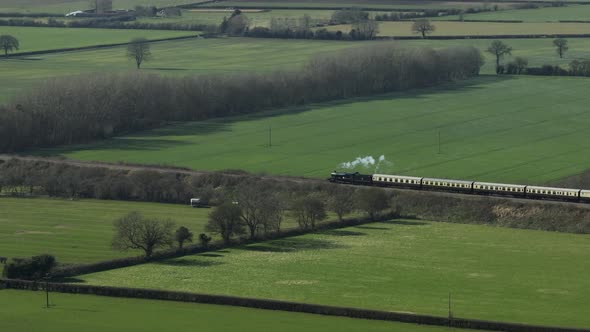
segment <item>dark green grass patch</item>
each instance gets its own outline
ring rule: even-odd
[[[45,151],[41,154],[60,155],[75,159],[117,162],[121,160],[137,163],[156,163],[162,159],[174,165],[203,169],[243,169],[256,172],[262,171],[276,174],[301,175],[324,178],[342,163],[359,157],[384,155],[391,164],[382,163],[378,171],[397,174],[519,183],[542,183],[586,170],[590,164],[586,134],[590,116],[586,108],[590,98],[586,92],[590,86],[590,81],[584,78],[529,77],[498,77],[488,76],[466,82],[450,84],[441,87],[346,101],[312,105],[286,114],[276,113],[180,124],[92,144]],[[269,126],[272,130],[272,147],[268,147]],[[373,167],[356,169],[363,172],[375,172]],[[156,150],[152,142],[159,142]]]
[[[323,316],[317,315],[270,311],[223,306],[131,299],[51,293],[50,300],[52,306],[48,309],[44,308],[45,302],[45,292],[0,290],[0,327],[1,331],[21,332],[40,331],[55,332],[84,331],[90,332],[117,331],[177,331],[189,329],[212,331],[308,331],[312,332],[337,331],[440,332],[451,331],[447,328],[429,327],[407,324]]]
[[[587,277],[590,245],[589,236],[547,232],[406,220],[372,224],[284,239],[206,254],[81,276],[88,284],[151,288],[276,299],[312,303],[413,312],[446,316],[448,312],[448,297],[450,292],[454,317],[462,317],[539,324],[590,327],[589,309],[590,281]]]

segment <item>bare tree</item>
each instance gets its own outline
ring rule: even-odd
[[[511,55],[512,49],[511,47],[499,40],[494,40],[491,45],[487,48],[487,52],[493,54],[496,58],[496,72],[499,73],[500,65],[500,59],[505,55]]]
[[[135,60],[138,69],[140,69],[142,62],[151,60],[151,54],[150,45],[147,39],[143,38],[135,38],[128,44],[127,53],[127,57],[132,60]]]
[[[233,235],[240,235],[245,233],[244,225],[240,217],[240,209],[237,205],[229,203],[224,203],[213,210],[209,215],[209,220],[206,226],[206,230],[213,233],[220,234],[225,244],[229,244]]]
[[[247,17],[243,14],[239,14],[230,18],[227,22],[227,26],[226,31],[229,35],[236,36],[241,35],[248,29],[249,25],[249,21]]]
[[[254,239],[262,226],[265,230],[271,228],[276,229],[277,225],[280,230],[280,222],[282,219],[282,211],[280,208],[280,204],[271,192],[255,181],[247,181],[238,186],[236,190],[236,197],[240,211],[240,217],[249,230],[250,234],[250,239]],[[275,227],[268,227],[274,225]]]
[[[359,39],[373,39],[378,34],[379,30],[379,23],[373,19],[365,19],[354,22],[352,26],[354,30],[356,30]]]
[[[111,11],[113,7],[112,6],[112,0],[90,0],[90,5],[92,10],[93,9],[97,15],[105,12],[107,11]]]
[[[112,247],[119,250],[140,249],[144,251],[146,257],[151,257],[155,249],[173,245],[173,236],[172,232],[174,224],[171,220],[147,219],[140,212],[134,211],[123,217],[116,220],[114,224],[116,232],[112,242]]]
[[[366,212],[372,220],[382,211],[389,207],[390,207],[390,202],[386,192],[382,189],[378,188],[371,188],[357,191],[357,207],[361,210]]]
[[[518,74],[522,74],[526,69],[528,66],[528,59],[527,59],[523,57],[517,57],[514,59],[514,63],[516,67],[517,71]]]
[[[556,50],[560,58],[563,58],[563,56],[565,53],[569,48],[567,39],[563,38],[558,38],[554,40],[553,41],[554,47],[555,45],[557,49]]]
[[[192,242],[193,238],[193,233],[189,231],[189,229],[183,226],[181,226],[176,230],[175,235],[175,240],[178,242],[179,248],[183,248],[184,241],[185,242]]]
[[[300,228],[307,230],[310,229],[315,229],[317,222],[323,220],[327,217],[324,200],[316,194],[310,194],[294,200],[292,204],[292,213],[297,220]]]
[[[345,214],[352,212],[354,206],[353,191],[346,188],[340,188],[336,189],[330,198],[328,205],[330,209],[336,213],[340,221],[342,221]]]
[[[0,46],[4,51],[6,57],[8,54],[8,52],[12,52],[14,50],[18,50],[19,48],[19,43],[18,39],[11,35],[0,35]]]
[[[435,27],[429,20],[425,19],[418,19],[413,23],[412,27],[412,31],[415,33],[421,33],[422,37],[422,38],[426,38],[426,35],[431,33],[435,31]]]

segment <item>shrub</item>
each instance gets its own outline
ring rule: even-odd
[[[37,280],[46,276],[53,268],[56,264],[55,256],[43,254],[45,255],[34,256],[28,259],[19,259],[13,258],[9,263],[4,266],[3,275],[4,277],[14,279]]]

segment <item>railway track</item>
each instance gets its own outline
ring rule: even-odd
[[[125,164],[90,161],[81,161],[69,159],[14,155],[6,154],[0,154],[0,160],[7,161],[13,159],[28,161],[33,161],[46,162],[56,164],[61,164],[73,166],[95,168],[95,167],[129,171],[148,170],[166,173],[177,173],[191,175],[203,175],[217,173],[232,177],[240,177],[253,174],[247,173],[238,173],[230,171],[226,172],[222,171],[193,170],[186,168],[158,165]],[[382,189],[401,192],[411,192],[428,194],[443,197],[454,197],[475,200],[482,197],[488,197],[491,199],[502,200],[527,204],[540,204],[567,205],[590,209],[590,204],[575,202],[523,198],[502,196],[486,195],[478,195],[463,193],[441,191],[404,188],[399,188],[383,187]],[[261,178],[282,181],[287,181],[299,183],[307,183],[311,184],[326,183],[327,181],[319,179],[302,177],[273,175],[255,175]],[[361,187],[357,185],[342,184],[337,184],[342,186]]]

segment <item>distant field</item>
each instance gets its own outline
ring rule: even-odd
[[[313,55],[366,45],[352,42],[262,39],[248,38],[216,38],[214,39],[194,39],[156,43],[151,45],[152,59],[142,65],[142,70],[155,73],[180,76],[203,73],[234,73],[246,71],[270,71],[280,69],[295,69],[308,61]],[[106,49],[49,54],[18,58],[0,59],[0,71],[2,75],[0,82],[0,103],[5,101],[23,89],[30,87],[50,77],[93,72],[136,70],[134,64],[126,56],[125,46]],[[112,35],[113,30],[101,30],[104,38]],[[128,37],[115,37],[127,41]],[[21,44],[25,47],[26,40],[21,40]]]
[[[451,332],[449,328],[430,327],[410,324],[345,318],[234,307],[136,299],[113,298],[85,295],[50,293],[50,301],[53,306],[49,309],[45,309],[45,292],[0,290],[0,327],[2,331],[20,332],[43,331],[51,332],[78,331],[93,332],[116,331],[138,331],[155,332],[184,330],[188,327],[211,332],[244,331],[284,331],[288,332],[303,331],[315,332],[334,331],[433,332]]]
[[[218,38],[214,39],[196,39],[156,43],[152,45],[153,60],[142,64],[142,70],[161,74],[182,76],[203,73],[231,73],[247,71],[269,71],[279,69],[295,69],[302,65],[315,54],[331,52],[353,47],[365,47],[382,43],[392,43],[392,41],[380,42],[345,42],[240,38]],[[124,46],[106,49],[40,55],[31,57],[0,59],[0,70],[4,76],[0,83],[0,102],[7,100],[18,92],[50,77],[92,72],[135,70],[134,64],[126,58]],[[570,50],[562,60],[557,56],[551,39],[513,39],[504,41],[514,48],[513,56],[526,56],[531,66],[539,66],[543,64],[560,64],[566,66],[572,59],[590,57],[590,39],[569,39]],[[475,46],[485,51],[491,40],[466,39],[468,40],[424,40],[398,41],[403,45],[440,47],[457,46]],[[485,53],[486,64],[481,72],[494,73],[493,59]],[[506,57],[504,61],[510,61],[512,57]]]
[[[586,34],[590,29],[590,23],[505,23],[475,22],[460,22],[438,21],[434,23],[436,30],[430,35],[434,36],[493,35],[518,35],[541,34]],[[418,36],[411,30],[413,22],[381,22],[379,26],[379,36]],[[344,32],[350,31],[350,25],[335,25],[327,27],[329,30],[336,31],[340,30]]]
[[[583,78],[533,77],[505,77],[486,76],[436,88],[307,106],[299,112],[262,117],[258,115],[181,124],[90,144],[43,151],[39,154],[62,155],[72,159],[152,163],[164,160],[171,164],[199,169],[243,169],[256,172],[263,171],[276,174],[301,175],[324,178],[341,163],[362,156],[385,156],[393,165],[379,170],[397,174],[524,183],[543,183],[587,170],[590,160],[590,145],[585,137],[590,119],[588,111],[590,80]],[[272,127],[273,147],[267,148],[268,126]],[[152,141],[159,142],[158,149],[151,148]],[[372,172],[375,168],[367,168],[358,171]],[[442,151],[438,153],[438,133]]]
[[[237,7],[247,8],[248,7],[263,8],[270,7],[295,8],[299,7],[312,8],[336,8],[334,9],[361,7],[359,8],[390,9],[440,9],[477,7],[498,5],[499,7],[509,6],[513,3],[507,2],[473,2],[451,1],[414,1],[410,0],[404,1],[374,0],[356,1],[358,0],[322,0],[318,1],[312,0],[293,0],[295,1],[273,0],[264,1],[256,0],[228,1],[209,3],[204,4],[200,7],[216,6]]]
[[[520,20],[526,22],[556,22],[562,20],[578,20],[585,21],[590,20],[590,5],[570,5],[565,7],[548,7],[535,9],[519,10],[508,10],[492,12],[487,12],[475,14],[464,14],[464,20]],[[457,20],[459,16],[445,16],[443,17],[437,18],[437,20]]]
[[[260,12],[244,12],[244,14],[249,20],[251,26],[268,26],[270,22],[271,18],[291,18],[298,19],[307,14],[314,20],[328,20],[332,17],[333,10],[271,10]],[[203,24],[219,25],[225,17],[229,18],[233,11],[229,9],[226,11],[215,11],[209,12],[204,8],[201,9],[189,10],[184,10],[182,16],[177,18],[139,18],[137,22],[162,23],[166,22],[173,23],[180,23]]]
[[[170,204],[112,201],[88,200],[73,201],[61,199],[28,198],[12,198],[0,197],[0,257],[24,257],[44,253],[54,254],[61,263],[84,263],[120,257],[139,255],[139,251],[120,252],[112,250],[110,246],[113,234],[113,221],[133,210],[141,211],[145,216],[173,219],[178,226],[184,225],[197,234],[203,231],[210,209],[193,209],[187,206]]]
[[[19,40],[20,47],[17,53],[24,52],[50,50],[106,44],[121,43],[129,42],[132,38],[142,37],[153,40],[158,39],[174,37],[195,35],[195,32],[181,31],[145,30],[118,29],[56,28],[20,27],[14,27],[2,26],[0,29],[0,34],[7,34],[12,35]],[[0,63],[4,61],[0,56]]]
[[[65,14],[76,10],[85,10],[90,8],[89,0],[3,0],[0,4],[0,12],[13,12],[36,13],[61,13]],[[114,9],[132,9],[138,5],[151,5],[159,7],[173,6],[177,5],[202,2],[201,0],[114,0],[113,5]]]
[[[590,309],[590,281],[587,277],[590,247],[589,236],[472,225],[464,225],[415,221],[393,221],[324,232],[221,251],[216,254],[187,256],[173,260],[97,273],[78,277],[90,284],[152,288],[277,299],[313,303],[423,313],[444,316],[448,315],[448,297],[451,292],[453,316],[461,317],[552,325],[590,327],[590,317],[586,314]]]

